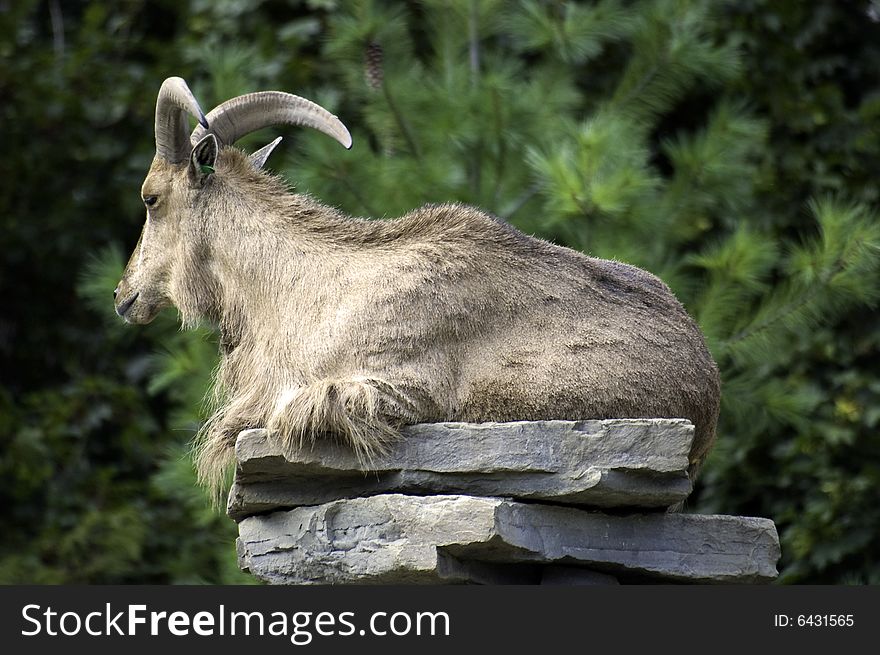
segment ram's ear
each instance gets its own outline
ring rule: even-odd
[[[282,137],[278,137],[267,145],[261,148],[250,155],[249,159],[254,168],[261,169],[272,152],[282,139]]]
[[[218,143],[214,134],[209,133],[194,146],[190,157],[189,170],[189,177],[192,183],[197,186],[202,186],[209,177],[214,173],[216,161],[218,153]]]

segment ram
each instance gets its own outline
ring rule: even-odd
[[[250,156],[231,145],[245,134],[270,125],[302,125],[318,129],[350,148],[350,133],[336,117],[307,99],[276,91],[247,94],[224,102],[205,116],[183,79],[169,77],[158,92],[155,121],[156,154],[141,190],[148,217],[115,294],[116,312],[130,323],[149,323],[164,306],[175,305],[185,327],[206,319],[220,327],[221,361],[215,376],[214,410],[197,439],[196,463],[201,481],[220,493],[239,430],[265,426],[284,449],[298,449],[318,438],[339,438],[367,461],[398,436],[401,425],[451,420],[469,422],[620,417],[684,417],[696,425],[690,467],[697,468],[713,441],[719,406],[719,375],[699,329],[665,284],[646,271],[618,262],[598,259],[524,234],[482,210],[458,204],[428,205],[394,220],[355,219],[302,193],[292,193],[282,180],[260,169],[277,141]],[[200,121],[190,135],[188,113]]]

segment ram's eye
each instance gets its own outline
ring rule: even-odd
[[[152,195],[147,195],[149,196],[144,196],[143,199],[144,204],[148,207],[152,206],[157,202],[158,198],[158,196]]]

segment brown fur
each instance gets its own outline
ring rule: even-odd
[[[196,459],[200,478],[219,494],[238,431],[264,425],[289,450],[326,435],[342,439],[367,459],[397,436],[400,425],[429,421],[496,421],[622,417],[685,417],[697,426],[691,461],[696,468],[713,441],[719,406],[719,376],[699,329],[667,287],[653,275],[623,263],[601,260],[528,236],[476,208],[453,204],[427,206],[391,221],[350,218],[305,195],[290,193],[281,179],[254,169],[240,150],[222,148],[214,173],[199,185],[187,170],[156,159],[144,184],[144,195],[160,195],[124,274],[118,302],[140,292],[125,319],[148,323],[163,306],[175,304],[185,326],[208,318],[222,328],[222,358],[216,377],[215,410],[200,433]]]

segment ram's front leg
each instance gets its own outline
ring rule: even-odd
[[[284,450],[291,452],[308,445],[318,438],[335,438],[351,447],[362,462],[367,463],[375,456],[386,451],[390,443],[399,438],[401,426],[414,420],[413,406],[406,395],[389,382],[369,377],[354,377],[349,379],[323,379],[284,391],[279,397],[266,426],[274,437],[278,438]]]

